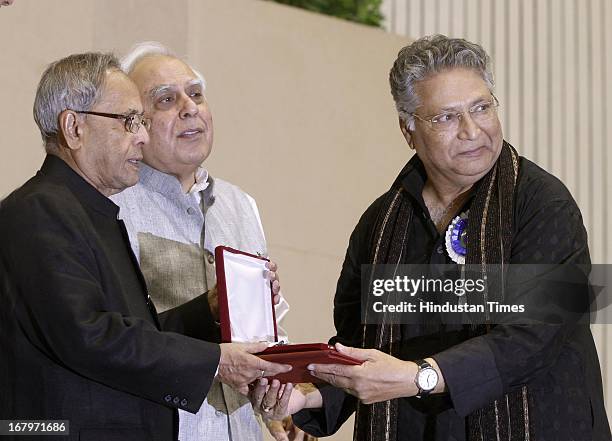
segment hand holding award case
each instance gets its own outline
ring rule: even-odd
[[[267,270],[265,265],[268,259],[223,246],[218,246],[215,250],[217,285],[222,343],[237,342],[267,341],[275,345],[256,355],[268,361],[293,365],[292,371],[275,377],[283,383],[316,382],[322,381],[308,374],[306,367],[310,363],[323,364],[339,364],[360,365],[360,361],[339,353],[333,347],[323,343],[303,344],[279,344],[271,283],[264,275]]]

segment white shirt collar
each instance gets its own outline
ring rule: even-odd
[[[197,193],[203,191],[207,188],[209,184],[208,179],[208,174],[207,170],[202,167],[198,167],[195,173],[195,182],[190,189],[188,193],[192,194],[193,193]]]

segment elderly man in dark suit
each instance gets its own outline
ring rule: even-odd
[[[148,142],[147,125],[137,88],[121,71],[114,55],[91,53],[70,56],[50,65],[40,81],[33,112],[48,154],[38,174],[4,200],[0,209],[1,332],[0,343],[0,419],[43,420],[69,420],[69,440],[176,440],[177,408],[197,413],[214,378],[240,389],[260,377],[290,370],[289,366],[268,363],[251,354],[265,349],[265,344],[211,344],[217,331],[205,294],[159,316],[147,293],[146,285],[130,246],[124,225],[117,217],[119,208],[107,197],[137,183],[142,151]]]

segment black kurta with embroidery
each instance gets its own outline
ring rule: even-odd
[[[589,326],[573,324],[530,326],[498,326],[488,334],[471,338],[468,326],[429,324],[425,325],[403,325],[401,359],[412,360],[433,356],[444,376],[448,392],[421,399],[412,397],[399,399],[397,440],[466,440],[466,416],[512,390],[526,384],[529,388],[529,411],[536,440],[610,440],[610,431],[603,403],[601,375],[596,351]],[[526,159],[521,158],[514,210],[512,252],[510,263],[548,264],[568,262],[590,264],[586,233],[578,207],[565,186],[557,179]],[[384,201],[384,194],[365,211],[352,234],[337,287],[334,303],[334,317],[337,334],[332,340],[360,348],[362,339],[361,310],[361,265],[370,263],[375,223]],[[422,198],[427,173],[416,156],[410,161],[415,167],[399,179],[409,197],[414,209],[404,261],[411,264],[452,264],[446,251],[444,235],[438,233]],[[293,416],[296,424],[313,435],[322,436],[333,434],[356,409],[356,398],[328,385],[320,387],[324,405],[322,410],[303,411]]]

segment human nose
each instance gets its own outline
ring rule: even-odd
[[[135,140],[135,144],[141,145],[141,146],[145,145],[149,143],[149,134],[144,124],[141,124],[136,134],[134,134]]]
[[[182,103],[180,111],[180,118],[192,117],[197,115],[199,111],[198,106],[188,95],[182,94]]]
[[[461,139],[475,139],[479,134],[481,130],[480,126],[476,123],[469,112],[462,112],[459,121],[459,128],[458,137]]]

